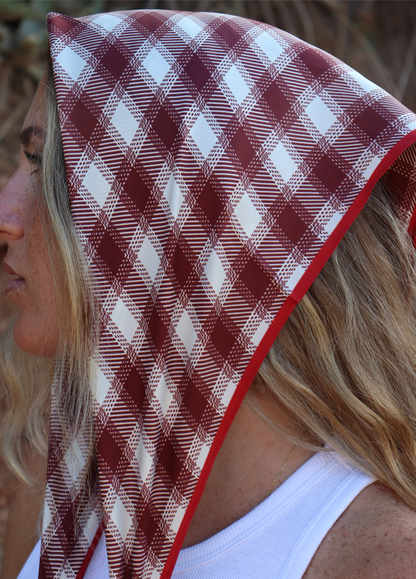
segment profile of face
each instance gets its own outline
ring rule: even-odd
[[[16,306],[18,314],[14,327],[14,338],[17,345],[24,351],[34,355],[50,357],[55,355],[59,336],[58,314],[59,310],[47,240],[43,228],[36,190],[41,184],[39,179],[42,158],[45,115],[43,104],[44,86],[41,82],[24,123],[21,135],[20,162],[16,171],[0,193],[0,237],[7,242],[8,248],[4,263],[5,270],[16,277],[6,285],[6,297]]]

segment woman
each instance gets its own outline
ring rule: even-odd
[[[7,291],[20,311],[13,332],[17,346],[35,356],[38,377],[45,377],[42,357],[55,356],[42,543],[26,563],[21,577],[32,576],[40,558],[39,577],[188,577],[354,577],[365,563],[367,577],[410,577],[413,571],[416,494],[414,305],[415,277],[411,236],[414,228],[416,116],[376,86],[329,55],[267,25],[225,15],[160,11],[132,11],[91,16],[78,20],[52,13],[48,22],[53,71],[42,84],[23,128],[21,166],[4,190],[0,210],[2,235],[10,242],[5,264],[20,277]],[[34,418],[20,438],[16,409],[9,417],[8,455],[21,464],[27,438],[41,449],[41,421]],[[44,413],[46,396],[34,385],[35,405]],[[23,391],[10,373],[12,405]],[[56,92],[65,167],[62,162],[54,100]]]

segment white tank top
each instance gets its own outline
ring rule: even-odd
[[[271,579],[301,579],[318,547],[334,523],[359,493],[367,486],[373,482],[372,478],[343,459],[336,452],[319,452],[303,465],[264,501],[245,516],[209,539],[197,545],[181,550],[172,577],[178,579],[254,579],[264,577]],[[103,534],[98,544],[85,575],[85,579],[109,579],[105,538]],[[33,579],[38,573],[40,553],[40,540],[19,575],[18,579]]]

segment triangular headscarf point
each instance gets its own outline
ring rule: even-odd
[[[215,457],[243,397],[278,332],[365,203],[375,182],[388,170],[400,215],[415,229],[412,217],[416,193],[416,116],[387,93],[332,56],[266,24],[222,14],[143,10],[102,14],[76,19],[53,13],[47,19],[71,205],[76,228],[93,272],[100,304],[101,328],[97,373],[96,428],[101,507],[95,512],[78,514],[74,523],[72,507],[76,501],[76,482],[65,476],[65,461],[55,449],[61,433],[54,431],[53,410],[40,577],[82,577],[100,533],[104,528],[111,578],[168,579]]]

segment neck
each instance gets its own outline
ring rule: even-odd
[[[217,533],[245,515],[259,504],[306,461],[314,454],[297,445],[275,484],[272,484],[293,449],[293,443],[275,433],[265,421],[252,409],[243,402],[228,432],[210,473],[202,496],[190,525],[183,544],[183,548],[202,542]],[[303,433],[284,415],[271,410],[264,402],[261,406],[262,411],[288,433],[300,439]]]

